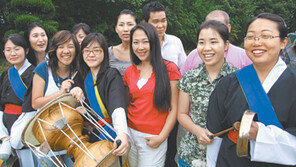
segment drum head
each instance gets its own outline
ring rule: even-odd
[[[23,142],[25,141],[35,146],[39,146],[41,144],[36,138],[33,133],[32,129],[34,124],[39,117],[43,112],[47,111],[48,108],[57,103],[62,102],[74,108],[78,107],[81,104],[70,94],[65,94],[56,98],[49,102],[45,105],[38,111],[37,111],[35,116],[30,120],[24,129],[22,135],[22,140],[24,145],[26,145],[27,144]]]

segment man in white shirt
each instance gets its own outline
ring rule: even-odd
[[[160,2],[154,1],[156,2],[151,2],[147,4],[143,7],[143,21],[152,24],[157,30],[160,39],[162,56],[165,59],[174,62],[178,67],[180,69],[184,63],[186,59],[186,54],[183,47],[181,40],[177,37],[173,35],[167,34],[165,33],[167,28],[167,20],[165,8]]]

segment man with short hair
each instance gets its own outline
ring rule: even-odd
[[[155,1],[149,3],[144,6],[142,11],[143,15],[143,21],[152,24],[156,29],[157,30],[161,45],[161,49],[162,57],[166,60],[174,62],[178,67],[180,69],[184,63],[186,59],[186,54],[184,50],[183,45],[180,39],[177,37],[173,35],[167,34],[165,33],[167,28],[167,20],[165,7],[159,2]]]
[[[252,64],[252,62],[248,57],[246,54],[245,50],[230,43],[229,46],[228,50],[226,51],[225,56],[226,60],[232,65],[238,68],[242,68],[250,64]],[[183,76],[187,71],[196,67],[202,62],[198,54],[197,49],[193,49],[195,50],[191,51],[187,58],[185,63],[181,69],[180,71]],[[231,26],[229,23],[229,16],[225,11],[219,10],[215,10],[211,12],[206,16],[206,21],[211,20],[216,20],[221,22],[228,26],[229,32],[231,31]]]
[[[179,69],[181,69],[186,60],[186,54],[184,50],[183,45],[180,39],[177,37],[173,35],[167,34],[165,33],[167,28],[167,20],[165,7],[159,2],[155,1],[149,3],[144,6],[142,11],[143,15],[143,21],[152,24],[156,29],[157,30],[161,45],[161,51],[162,57],[166,60],[173,62],[177,65]],[[168,138],[168,149],[167,149],[165,165],[167,167],[177,167],[177,165],[174,159],[177,151],[176,149],[177,145],[176,142],[178,127],[178,122],[177,122],[171,132]]]

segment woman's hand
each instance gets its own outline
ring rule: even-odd
[[[164,140],[158,135],[156,136],[144,137],[145,140],[147,140],[146,143],[149,147],[153,148],[157,148],[161,145],[159,144],[162,144]]]
[[[119,140],[121,140],[121,142],[120,146],[116,149],[114,150],[113,154],[117,156],[122,156],[126,154],[128,152],[129,148],[128,135],[125,133],[122,133],[118,134],[114,141],[114,142],[113,146],[116,147],[117,147],[116,141]]]
[[[252,122],[251,127],[249,133],[249,140],[256,140],[257,135],[258,131],[258,127],[259,128],[257,123],[253,121]]]
[[[66,79],[68,80],[63,81],[61,85],[60,92],[63,93],[67,93],[70,89],[72,85],[73,83],[74,85],[74,81],[70,79]]]
[[[83,90],[79,87],[73,87],[75,88],[71,89],[70,93],[77,99],[77,102],[81,102],[80,101],[84,96]]]
[[[203,145],[206,145],[211,144],[214,139],[209,139],[209,137],[207,136],[213,135],[211,132],[206,129],[199,127],[197,128],[199,128],[197,134],[195,134],[199,143]]]

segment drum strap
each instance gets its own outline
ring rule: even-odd
[[[23,101],[24,100],[24,96],[26,89],[27,91],[27,86],[25,84],[22,80],[16,68],[15,67],[11,67],[8,71],[8,74],[11,86],[12,86],[13,90],[18,97]]]
[[[249,106],[249,109],[257,113],[258,117],[258,120],[267,126],[268,125],[274,125],[280,128],[283,128],[281,124],[278,119],[274,109],[268,96],[264,90],[256,72],[252,64],[250,65],[245,67],[235,72],[246,99]]]
[[[85,88],[89,102],[92,109],[103,118],[109,118],[109,115],[105,107],[99,94],[99,92],[96,83],[95,79],[91,72],[90,71],[86,78],[84,82]]]

